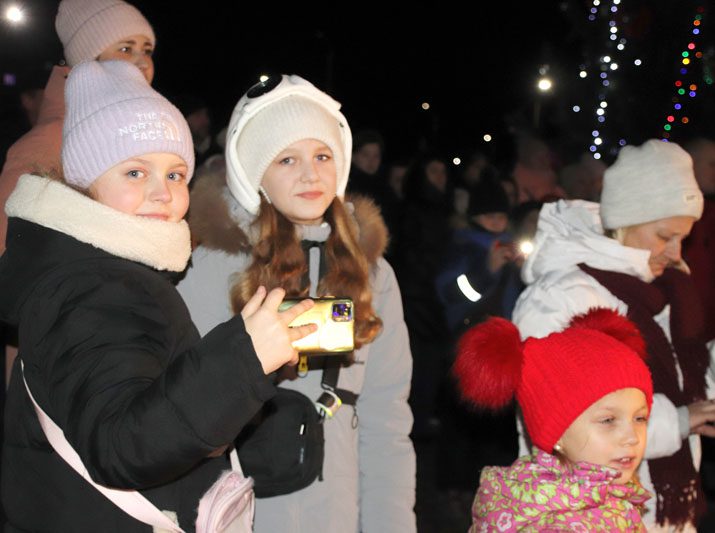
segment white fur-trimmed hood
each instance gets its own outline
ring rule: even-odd
[[[16,217],[60,232],[117,256],[144,264],[158,270],[179,272],[184,270],[191,254],[190,235],[187,223],[183,221],[176,223],[125,214],[98,202],[56,180],[29,174],[21,176],[14,191],[6,203],[5,210],[9,217]]]

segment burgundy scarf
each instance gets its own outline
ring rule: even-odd
[[[646,343],[648,356],[647,361],[654,381],[654,392],[664,394],[677,407],[706,399],[706,384],[705,377],[709,363],[709,354],[704,341],[704,318],[699,301],[699,296],[690,276],[674,268],[665,269],[664,274],[651,283],[647,283],[632,275],[595,269],[580,263],[580,268],[595,279],[629,307],[627,316],[637,325]],[[679,451],[670,456],[647,461],[656,494],[656,522],[661,525],[667,520],[670,525],[681,525],[691,521],[695,525],[706,510],[699,474],[694,467],[689,445],[686,439]],[[671,342],[654,318],[670,303],[670,322]],[[679,386],[676,367],[676,359],[683,376],[683,388]]]

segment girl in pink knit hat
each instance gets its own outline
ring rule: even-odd
[[[633,476],[645,452],[647,420],[652,402],[652,383],[650,373],[644,361],[645,345],[637,329],[631,322],[612,310],[596,309],[574,318],[565,330],[540,339],[530,338],[522,342],[517,328],[506,319],[494,318],[469,330],[461,340],[454,369],[463,396],[482,408],[499,409],[516,397],[534,445],[531,455],[519,458],[510,467],[488,467],[483,470],[472,513],[473,521],[471,532],[602,531],[645,532],[641,517],[644,504],[650,497]]]
[[[12,531],[64,531],[145,532],[155,525],[157,531],[214,533],[225,530],[204,525],[202,510],[212,498],[201,498],[219,479],[228,481],[229,494],[240,497],[231,511],[250,505],[250,495],[230,490],[247,484],[231,472],[226,451],[237,434],[276,391],[267,374],[298,358],[291,343],[315,331],[315,326],[287,327],[294,318],[313,304],[306,299],[284,313],[277,312],[285,291],[257,288],[238,314],[201,338],[172,282],[186,267],[191,251],[189,229],[184,217],[189,205],[188,184],[193,174],[194,152],[189,128],[181,112],[150,87],[140,70],[126,61],[86,61],[72,69],[67,82],[67,103],[62,151],[63,180],[24,174],[8,201],[9,229],[8,249],[0,260],[0,321],[18,326],[19,348],[7,395],[2,472],[3,508]],[[153,516],[135,512],[140,501],[153,510]],[[57,432],[48,431],[48,420],[56,425]],[[126,505],[106,494],[121,495]],[[68,447],[80,463],[72,463]]]

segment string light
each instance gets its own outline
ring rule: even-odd
[[[675,95],[671,98],[672,110],[666,114],[661,134],[662,140],[667,141],[671,139],[675,127],[690,124],[690,118],[684,115],[684,103],[689,99],[696,98],[698,91],[698,84],[693,81],[688,81],[686,77],[694,77],[696,70],[696,62],[701,63],[703,55],[702,51],[698,50],[698,38],[701,33],[703,14],[705,10],[703,6],[698,6],[691,25],[693,37],[690,37],[679,55],[678,61],[681,65],[678,69],[679,77],[674,81]],[[707,85],[712,83],[712,77],[708,83],[707,74],[704,69],[703,79]]]
[[[618,71],[622,63],[617,56],[625,50],[627,42],[625,38],[620,36],[621,29],[619,25],[620,16],[619,11],[620,0],[592,0],[592,5],[588,10],[588,21],[595,22],[599,17],[606,20],[607,26],[606,34],[607,38],[606,44],[592,67],[587,70],[587,65],[580,65],[578,74],[581,79],[588,78],[588,70],[595,70],[594,76],[598,75],[597,103],[594,109],[594,116],[599,128],[604,127],[607,120],[608,96],[612,86],[612,78]],[[593,130],[589,150],[595,159],[601,158],[603,150],[612,151],[607,140],[597,130]],[[583,106],[577,105],[572,107],[574,112],[580,111]]]

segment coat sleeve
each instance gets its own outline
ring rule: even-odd
[[[200,340],[178,294],[168,282],[159,290],[126,277],[99,276],[89,282],[85,273],[81,284],[64,283],[51,298],[46,293],[35,299],[22,321],[30,327],[21,333],[21,347],[25,337],[34,341],[21,354],[25,362],[27,381],[39,404],[62,429],[95,481],[111,487],[141,489],[170,481],[187,472],[211,452],[231,441],[274,391],[263,372],[240,316],[218,326]]]
[[[416,532],[416,518],[414,513],[416,473],[414,448],[409,436],[412,426],[413,417],[407,401],[410,389],[412,365],[407,329],[404,322],[399,288],[391,267],[382,258],[379,263],[373,294],[376,311],[383,321],[383,330],[371,344],[364,385],[357,404],[359,420],[360,494],[361,531],[365,533],[384,531]]]

